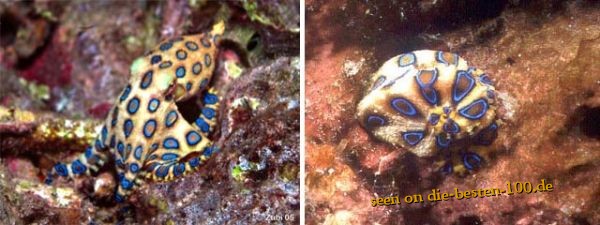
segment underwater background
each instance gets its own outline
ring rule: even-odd
[[[487,1],[424,0],[420,1],[330,1],[306,0],[306,216],[306,224],[600,224],[600,63],[600,4],[596,1],[519,0]],[[471,65],[486,72],[493,81],[500,103],[497,113],[500,119],[497,138],[489,147],[494,153],[480,169],[463,175],[441,175],[430,158],[421,158],[405,150],[377,140],[366,132],[357,119],[357,104],[370,89],[371,75],[387,60],[397,55],[421,49],[428,49],[456,53]],[[530,182],[536,186],[542,179],[554,186],[553,191],[480,198],[406,204],[403,197],[420,194],[425,198],[435,189],[445,192],[476,190],[484,188],[506,188],[506,182]],[[372,207],[371,201],[377,197],[399,196],[402,204]],[[379,172],[380,161],[389,160]],[[389,159],[390,153],[397,153],[397,157]]]

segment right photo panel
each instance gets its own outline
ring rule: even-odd
[[[600,224],[600,53],[600,3],[596,1],[544,1],[540,0],[476,1],[433,0],[413,1],[326,1],[306,0],[306,28],[305,193],[305,224]]]

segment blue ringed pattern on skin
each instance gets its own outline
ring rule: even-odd
[[[175,160],[179,158],[179,155],[178,155],[174,153],[166,153],[161,156],[161,158],[162,160],[167,161]]]
[[[218,96],[215,95],[210,93],[206,93],[204,96],[203,100],[204,104],[216,104],[218,100]]]
[[[212,119],[215,115],[215,110],[211,108],[206,108],[206,107],[202,109],[202,115],[203,115],[208,119]]]
[[[151,57],[151,64],[155,64],[160,62],[162,59],[163,58],[159,55],[155,55]]]
[[[199,127],[202,132],[207,133],[208,133],[210,129],[210,125],[204,121],[205,120],[204,119],[200,118],[200,117],[196,119],[195,124]]]
[[[73,174],[78,175],[84,173],[87,169],[87,167],[78,159],[76,160],[74,160],[71,165],[71,170]]]
[[[480,156],[476,154],[471,152],[468,152],[463,154],[463,163],[466,169],[471,170],[478,168],[480,165],[482,160]],[[470,160],[474,160],[474,162],[470,162]]]
[[[177,68],[176,71],[176,76],[179,78],[183,78],[185,75],[185,70],[184,66],[181,66]]]
[[[153,74],[153,73],[151,70],[147,72],[144,75],[140,84],[140,88],[143,89],[147,89],[145,88],[149,87],[152,82]]]
[[[178,149],[179,147],[179,143],[177,139],[170,137],[168,138],[166,138],[163,142],[163,147],[166,149]]]
[[[154,98],[153,98],[149,101],[148,106],[148,111],[152,112],[156,112],[156,111],[160,105],[160,101],[158,99]]]
[[[167,114],[167,115],[165,119],[165,126],[167,127],[171,127],[176,122],[178,118],[177,111],[173,110]]]
[[[193,145],[191,146],[198,144],[202,139],[202,137],[195,131],[191,131],[186,134],[186,140],[188,144],[189,145]]]
[[[127,138],[131,135],[133,128],[133,123],[131,119],[127,119],[124,123],[123,127],[123,131],[126,138]]]
[[[129,102],[127,106],[127,109],[128,113],[132,115],[136,113],[139,108],[140,104],[140,101],[138,97],[133,97]]]
[[[134,151],[134,155],[135,159],[139,160],[137,161],[141,160],[143,151],[143,147],[142,146],[138,146]]]
[[[424,132],[422,131],[409,131],[405,132],[402,132],[402,137],[403,139],[408,145],[413,146],[417,145],[424,137]]]
[[[404,98],[401,97],[392,99],[391,104],[392,108],[403,115],[409,117],[414,117],[418,115],[418,113],[415,107],[411,102]]]
[[[121,96],[120,97],[120,102],[123,102],[128,97],[131,90],[131,85],[128,84],[125,88]]]
[[[475,81],[473,77],[468,73],[465,71],[458,71],[456,75],[455,81],[453,86],[452,97],[454,103],[458,103],[459,102],[473,89],[475,85]],[[468,86],[464,89],[459,89],[459,84],[463,83],[464,82],[468,82]]]
[[[487,102],[483,99],[479,99],[475,101],[459,110],[459,114],[464,117],[471,120],[477,120],[482,118],[486,113],[489,107]],[[471,110],[475,108],[476,107],[480,108],[475,112],[474,113],[470,112]]]

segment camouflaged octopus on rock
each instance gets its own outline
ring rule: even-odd
[[[168,181],[178,178],[198,169],[211,155],[216,149],[207,135],[214,130],[219,98],[213,89],[207,90],[215,65],[217,50],[217,40],[224,31],[224,24],[222,22],[215,24],[211,32],[195,35],[185,36],[163,42],[144,57],[138,58],[132,63],[129,82],[109,113],[95,141],[76,159],[69,163],[57,163],[47,176],[46,183],[50,184],[56,176],[69,177],[95,172],[110,158],[114,158],[118,177],[118,187],[114,197],[118,202],[123,201],[134,188],[142,183],[142,178],[157,181]],[[178,110],[176,103],[196,95],[203,91],[203,105],[200,116],[191,124],[186,121]]]
[[[448,174],[454,172],[460,174],[480,168],[489,157],[490,149],[484,146],[490,145],[496,138],[498,126],[496,116],[497,105],[495,88],[489,76],[479,69],[468,66],[466,61],[456,54],[440,51],[420,50],[399,55],[390,59],[376,72],[372,75],[371,88],[358,105],[358,118],[362,126],[374,137],[387,143],[404,148],[420,157],[434,157],[438,170]]]

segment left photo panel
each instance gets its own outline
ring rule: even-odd
[[[300,31],[300,0],[290,0],[276,3],[269,1],[108,1],[40,1],[0,3],[0,221],[11,224],[233,224],[300,223]]]

